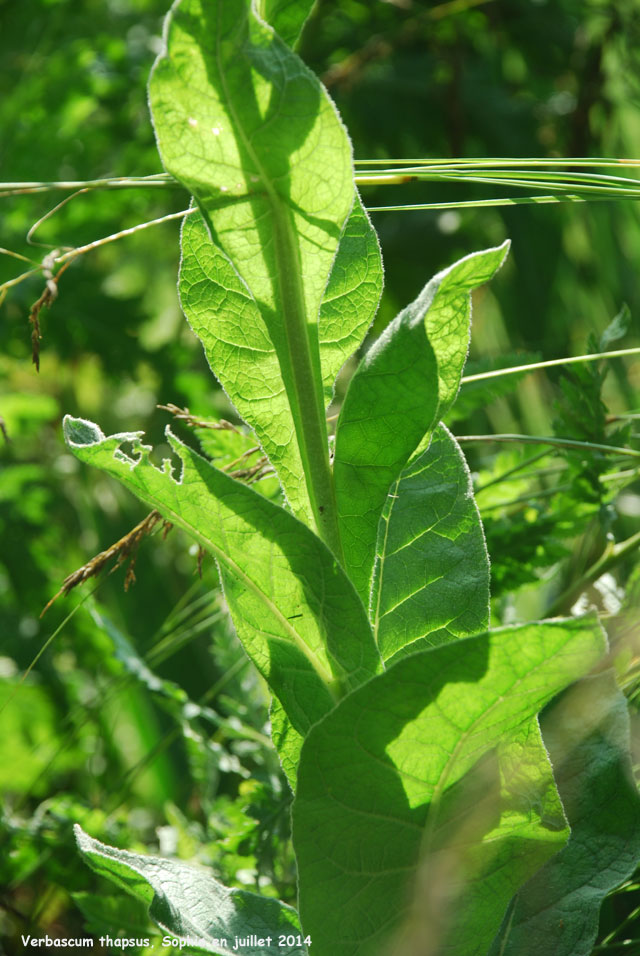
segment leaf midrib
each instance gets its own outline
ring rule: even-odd
[[[220,50],[220,6],[216,10],[218,26],[216,33],[216,63],[227,106],[239,135],[253,162],[267,193],[274,224],[274,246],[277,268],[277,281],[283,308],[284,329],[293,384],[293,396],[289,394],[309,499],[318,532],[337,558],[344,564],[340,537],[332,472],[330,467],[324,405],[324,385],[312,360],[299,257],[296,253],[296,238],[293,234],[290,210],[283,211],[284,200],[277,193],[237,114],[227,83],[225,70]]]

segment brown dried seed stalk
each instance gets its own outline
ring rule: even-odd
[[[41,309],[51,305],[57,294],[57,287],[53,279],[49,279],[43,292],[36,302],[32,305],[29,316],[29,322],[32,328],[31,335],[32,357],[32,362],[36,367],[36,371],[39,372],[40,364],[40,341],[42,337],[40,322],[39,317]]]
[[[115,559],[116,563],[110,571],[113,571],[120,566],[130,557],[131,562],[125,576],[124,587],[126,591],[135,580],[134,568],[137,548],[143,537],[151,533],[158,522],[163,520],[161,515],[155,508],[137,525],[114,544],[91,559],[84,565],[65,578],[61,588],[47,604],[41,613],[41,617],[60,596],[68,594],[71,590],[83,583],[90,578],[98,575],[111,560]],[[171,526],[166,520],[163,524],[165,538]]]
[[[190,413],[188,407],[181,408],[172,403],[156,405],[156,407],[169,412],[178,420],[185,422],[188,426],[193,427],[207,428],[214,430],[229,430],[240,434],[239,429],[231,423],[223,419],[216,421],[209,421],[199,419]]]
[[[61,276],[70,265],[73,260],[67,261],[54,275],[53,268],[59,250],[54,250],[45,257],[42,264],[44,277],[46,281],[45,288],[36,302],[32,305],[29,316],[29,322],[31,326],[32,363],[36,366],[38,373],[40,366],[40,341],[42,336],[39,318],[41,310],[46,307],[50,307],[58,294],[58,283]]]
[[[275,472],[271,466],[266,456],[261,456],[255,464],[248,468],[233,470],[240,462],[244,462],[253,455],[261,451],[261,447],[257,445],[248,449],[232,461],[220,466],[221,469],[235,479],[251,484]],[[199,419],[192,415],[187,407],[181,408],[172,403],[156,406],[159,408],[168,411],[177,419],[192,427],[208,428],[214,430],[229,430],[241,435],[245,433],[231,423],[223,419],[214,422]]]
[[[244,460],[249,458],[252,455],[260,451],[260,446],[254,446],[244,452],[235,459],[221,468],[232,476],[237,478],[241,475],[242,471],[231,471],[233,466]],[[262,462],[267,460],[264,457],[259,460]]]
[[[206,549],[199,545],[197,555],[197,574],[201,580],[203,575],[202,570],[202,564],[203,560],[207,553]]]
[[[231,471],[227,471],[230,477],[250,483],[256,481],[270,473],[274,473],[266,456],[262,456],[254,465],[248,468]],[[259,449],[251,449],[252,452]]]

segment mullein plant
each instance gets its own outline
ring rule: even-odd
[[[508,253],[508,243],[469,255],[434,276],[368,349],[350,381],[330,444],[327,416],[337,374],[361,343],[376,313],[384,278],[378,240],[356,189],[351,144],[335,107],[320,83],[292,50],[312,5],[308,0],[177,0],[167,18],[164,46],[150,77],[150,105],[164,169],[194,196],[182,228],[179,289],[182,308],[227,396],[254,434],[280,483],[277,501],[218,468],[166,429],[173,457],[156,466],[139,432],[105,436],[93,422],[66,416],[66,443],[80,460],[106,471],[214,556],[235,630],[271,693],[271,735],[293,792],[293,842],[298,870],[298,910],[261,895],[223,886],[201,869],[104,845],[77,829],[79,850],[92,867],[148,903],[153,919],[188,952],[368,956],[590,956],[603,897],[632,873],[640,857],[640,802],[630,772],[628,714],[609,659],[606,635],[595,614],[489,630],[489,557],[464,455],[442,420],[456,400],[469,348],[471,291],[494,277]]]

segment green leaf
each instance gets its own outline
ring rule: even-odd
[[[182,232],[182,256],[179,285],[182,308],[193,330],[203,343],[208,362],[240,415],[254,430],[263,449],[278,473],[292,510],[308,524],[313,521],[305,485],[301,479],[303,468],[299,449],[292,437],[294,425],[277,354],[255,301],[228,258],[211,240],[202,216],[196,213],[185,220]],[[320,311],[318,330],[323,386],[326,403],[331,400],[335,378],[349,355],[357,348],[376,312],[382,285],[382,270],[377,237],[357,196],[354,208],[346,223]]]
[[[571,835],[566,847],[533,877],[517,895],[515,905],[491,951],[497,956],[590,956],[597,935],[600,905],[605,896],[633,873],[640,858],[640,799],[632,774],[629,751],[629,719],[626,701],[610,671],[587,679],[571,689],[542,716],[542,732],[552,763],[557,784],[571,828]]]
[[[312,515],[317,529],[338,556],[340,549],[329,459],[318,336],[318,316],[344,224],[355,200],[350,142],[335,109],[318,79],[270,28],[258,18],[248,0],[183,0],[174,6],[166,22],[165,49],[154,66],[150,82],[150,100],[159,148],[165,168],[194,194],[214,242],[228,258],[259,309],[268,336],[274,346],[289,401]]]
[[[273,695],[269,714],[272,740],[278,752],[282,767],[286,775],[293,792],[295,792],[297,781],[297,772],[304,736],[294,728],[278,698]]]
[[[336,377],[342,366],[360,345],[376,314],[383,286],[383,271],[381,253],[377,235],[362,204],[360,196],[356,193],[353,209],[345,224],[338,250],[321,306],[318,325],[323,381],[326,403],[331,400]]]
[[[85,892],[74,892],[71,896],[84,917],[84,928],[87,933],[96,936],[107,934],[115,937],[121,934],[131,937],[143,938],[149,935],[149,925],[147,909],[140,900],[132,898],[121,893],[113,893],[109,895]]]
[[[510,241],[506,240],[502,245],[469,255],[435,276],[431,281],[436,287],[433,302],[425,317],[426,332],[437,356],[439,383],[439,406],[437,418],[443,419],[459,392],[460,381],[469,350],[471,310],[471,291],[489,281],[503,265],[510,247]]]
[[[389,489],[423,436],[434,423],[438,405],[438,375],[436,357],[425,333],[424,313],[429,303],[429,285],[419,298],[393,321],[364,357],[351,381],[340,412],[336,434],[334,473],[340,531],[346,570],[364,601],[368,605],[378,523]]]
[[[257,7],[260,16],[271,25],[288,46],[294,47],[299,38],[304,25],[309,16],[316,0],[258,0]]]
[[[363,607],[351,585],[329,551],[313,533],[289,513],[217,469],[167,431],[168,441],[181,462],[182,474],[177,480],[170,461],[164,460],[161,470],[150,463],[150,447],[140,444],[140,432],[107,437],[92,423],[66,416],[64,423],[66,442],[81,460],[107,471],[173,523],[187,531],[216,557],[234,624],[245,649],[280,700],[297,732],[303,733],[331,708],[340,695],[362,683],[378,670],[381,663]],[[120,448],[124,443],[133,443],[133,458]]]
[[[312,935],[317,950],[357,956],[378,956],[392,937],[412,930],[412,893],[420,898],[423,922],[432,914],[440,931],[440,901],[451,892],[454,904],[446,929],[453,934],[451,947],[436,951],[458,956],[484,956],[515,890],[565,839],[564,822],[553,794],[544,749],[533,732],[535,715],[554,695],[590,669],[605,650],[605,638],[596,620],[588,618],[526,625],[469,638],[407,656],[351,694],[309,732],[302,749],[293,814],[293,834],[300,875],[300,911],[304,931]],[[486,824],[475,819],[473,794],[481,794],[486,781],[501,795],[498,805],[488,803]],[[461,849],[460,863],[451,872],[445,851]],[[425,908],[424,892],[431,886],[431,907]],[[464,839],[467,825],[472,837]]]
[[[279,934],[299,936],[300,932],[296,911],[277,900],[263,897],[242,890],[225,888],[205,871],[175,860],[137,854],[111,847],[92,838],[77,825],[74,829],[79,850],[88,865],[98,874],[108,879],[148,905],[150,915],[164,931],[176,938],[191,942],[187,952],[192,951],[226,955],[233,950],[235,939],[244,941],[234,949],[241,956],[306,956],[306,948],[302,945],[279,947],[277,943]]]
[[[225,253],[212,242],[203,217],[196,213],[184,221],[182,233],[182,256],[179,284],[181,305],[192,329],[202,342],[208,362],[241,417],[253,428],[262,447],[277,472],[291,508],[300,519],[311,525],[313,517],[305,484],[302,479],[303,467],[298,444],[293,440],[294,426],[277,355],[255,300]]]
[[[368,603],[379,519],[390,488],[421,441],[455,398],[468,348],[471,290],[492,276],[504,260],[507,249],[505,245],[466,257],[430,280],[416,300],[398,315],[365,355],[352,379],[342,407],[337,427],[334,469],[337,503],[345,566],[364,601]]]
[[[380,522],[371,601],[371,620],[383,661],[401,651],[412,652],[485,631],[489,623],[489,563],[479,514],[473,498],[470,474],[459,446],[445,427],[441,424],[434,432],[429,449],[414,457],[391,488]]]

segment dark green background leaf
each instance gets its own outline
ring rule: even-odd
[[[174,860],[136,854],[108,846],[93,839],[76,825],[75,832],[79,849],[87,863],[97,872],[149,905],[150,916],[167,932],[177,939],[198,940],[192,951],[225,955],[233,950],[236,937],[245,942],[235,946],[235,951],[242,956],[306,956],[305,946],[278,946],[278,934],[300,936],[296,911],[276,900],[258,896],[241,890],[229,890],[211,877],[207,872]],[[256,939],[270,938],[270,944],[256,945]]]

